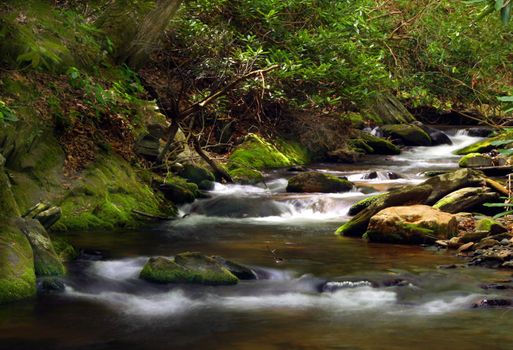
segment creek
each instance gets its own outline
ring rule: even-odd
[[[511,349],[513,345],[513,318],[507,309],[472,308],[472,304],[485,297],[512,297],[513,291],[483,290],[480,285],[513,278],[510,272],[477,268],[442,269],[437,266],[463,262],[452,254],[429,247],[371,244],[363,240],[338,237],[332,234],[340,224],[348,220],[347,211],[352,204],[368,195],[399,185],[421,183],[425,178],[421,172],[456,168],[458,159],[451,152],[478,140],[449,129],[453,145],[409,148],[397,156],[372,157],[357,165],[317,164],[310,168],[348,178],[358,186],[353,191],[339,194],[289,194],[285,192],[287,180],[292,174],[284,170],[269,172],[264,185],[252,186],[217,184],[210,197],[181,208],[182,219],[137,231],[117,232],[70,233],[66,236],[74,245],[88,253],[70,264],[65,293],[41,295],[35,300],[6,305],[0,308],[0,349],[339,349]],[[243,281],[235,286],[154,285],[138,279],[138,274],[149,256],[170,256],[185,251],[199,251],[206,254],[219,255],[263,270],[267,278],[255,281]],[[399,179],[390,179],[390,172],[401,175]]]

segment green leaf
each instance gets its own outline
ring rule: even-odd
[[[498,214],[492,217],[495,219],[501,218],[508,215],[512,215],[513,214],[513,210],[508,210],[510,211],[506,211]]]
[[[513,203],[484,203],[486,204],[482,204],[486,207],[513,207]]]
[[[495,9],[496,11],[500,11],[503,8],[504,4],[504,0],[496,0],[495,3]]]
[[[502,102],[513,102],[513,96],[501,96],[497,97],[498,100]]]

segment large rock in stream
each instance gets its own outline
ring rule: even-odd
[[[483,174],[479,171],[468,169],[461,169],[449,173],[445,173],[431,178],[417,186],[405,186],[391,191],[387,193],[378,195],[359,202],[358,204],[350,209],[352,213],[358,213],[351,220],[340,227],[335,233],[347,236],[361,237],[366,232],[368,224],[372,216],[383,209],[394,206],[400,206],[416,204],[421,204],[432,205],[445,196],[461,188],[470,187],[482,184],[485,179]]]
[[[457,221],[455,216],[441,211],[425,205],[414,205],[412,206],[407,206],[389,207],[379,212],[371,218],[365,237],[373,242],[412,244],[418,244],[433,243],[439,239],[447,239],[457,235]]]
[[[374,199],[366,208],[362,210],[348,222],[341,226],[335,233],[346,236],[361,237],[367,230],[369,222],[373,216],[383,209],[394,206],[410,205],[423,203],[430,195],[432,191],[432,187],[428,185],[422,185],[418,186],[405,186],[394,190],[374,198]]]
[[[397,142],[406,146],[431,146],[432,142],[431,137],[422,129],[416,125],[410,124],[405,125],[403,124],[397,124],[393,125],[386,125],[381,127],[381,130],[385,136],[390,137]]]
[[[150,282],[159,283],[185,283],[209,285],[233,285],[238,283],[239,279],[235,274],[236,273],[242,276],[249,276],[250,272],[244,271],[242,265],[234,263],[227,264],[227,261],[218,257],[211,257],[195,252],[189,252],[176,255],[173,259],[162,257],[154,257],[150,258],[143,268],[140,274],[140,278]],[[233,274],[229,269],[235,266]]]
[[[353,188],[353,184],[348,180],[339,178],[335,176],[318,172],[305,172],[307,173],[302,173],[290,178],[287,187],[287,192],[302,193],[326,193],[347,192]]]

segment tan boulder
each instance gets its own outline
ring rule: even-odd
[[[437,240],[449,239],[457,234],[457,221],[455,216],[441,211],[425,205],[406,206],[390,207],[382,210],[372,217],[369,224],[366,236],[370,241],[377,242],[412,244],[434,243]]]

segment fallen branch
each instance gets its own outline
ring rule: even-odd
[[[195,150],[201,157],[203,159],[207,162],[214,171],[217,178],[218,177],[219,177],[229,183],[233,183],[234,182],[231,176],[212,159],[204,152],[199,143],[199,140],[191,134],[191,141]]]

